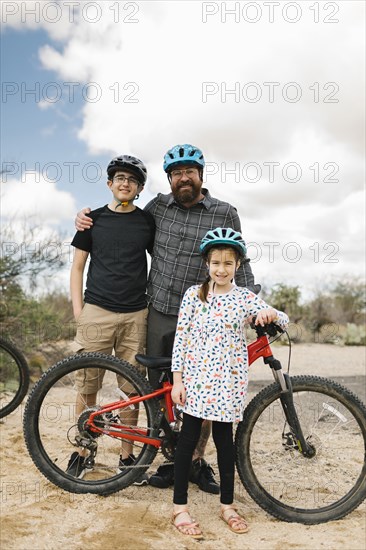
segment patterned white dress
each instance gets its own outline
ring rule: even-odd
[[[226,294],[208,294],[207,302],[203,303],[198,296],[200,285],[188,288],[183,298],[179,314],[172,359],[172,371],[181,372],[184,386],[186,390],[186,402],[182,410],[193,416],[215,421],[232,422],[239,422],[242,418],[248,382],[248,355],[244,329],[244,325],[247,319],[261,310],[271,307],[247,289],[235,286]],[[289,320],[286,314],[278,311],[278,324],[284,328]]]

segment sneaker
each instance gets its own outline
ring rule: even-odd
[[[126,459],[122,459],[120,455],[118,469],[117,467],[116,473],[119,474],[127,467],[133,465],[136,460],[136,458],[132,455],[128,455],[130,456]],[[138,486],[148,485],[149,481],[147,474],[144,471],[140,476],[133,484],[133,485]]]
[[[211,466],[202,458],[198,458],[193,461],[190,474],[190,481],[198,485],[201,490],[208,493],[215,494],[220,494],[220,488],[214,477],[214,472]]]
[[[84,476],[86,471],[85,462],[85,458],[81,456],[78,452],[73,452],[70,458],[66,471],[66,473],[70,475],[79,479],[82,479]]]
[[[159,488],[167,488],[170,486],[174,485],[174,465],[167,464],[163,464],[159,466],[157,472],[150,477],[149,482],[151,486]]]

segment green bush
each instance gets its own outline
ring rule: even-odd
[[[347,323],[346,331],[343,337],[343,341],[345,345],[366,345],[366,330],[364,325],[357,325],[353,323]]]
[[[25,352],[29,352],[33,351],[46,342],[73,338],[74,332],[74,327],[71,304],[67,296],[56,294],[50,294],[44,298],[38,299],[26,295],[19,286],[16,290],[13,286],[10,292],[6,291],[2,293],[2,303],[0,323],[1,323],[1,333],[13,339]]]

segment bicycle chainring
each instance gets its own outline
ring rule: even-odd
[[[170,461],[174,461],[176,448],[178,437],[178,432],[174,432],[174,442],[167,438],[164,438],[162,442],[161,449],[163,455],[166,459]]]

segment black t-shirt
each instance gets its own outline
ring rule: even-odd
[[[72,242],[72,246],[90,253],[90,261],[87,277],[84,301],[114,312],[129,312],[138,311],[146,307],[147,260],[146,251],[151,252],[153,247],[155,224],[152,215],[136,207],[134,211],[127,213],[118,213],[111,211],[107,205],[93,211],[89,215],[93,221],[92,229],[76,233]]]

